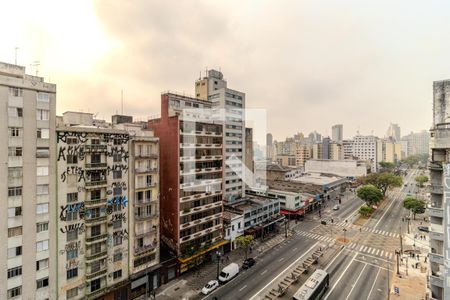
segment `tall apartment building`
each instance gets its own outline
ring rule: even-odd
[[[402,157],[402,151],[401,144],[396,142],[395,141],[394,139],[390,138],[388,139],[381,139],[377,140],[377,156],[378,162],[382,162],[382,161],[386,162],[395,163],[403,158]]]
[[[180,267],[179,272],[183,272],[206,260],[211,252],[215,252],[228,242],[223,239],[223,200],[223,126],[221,122],[210,120],[208,114],[211,104],[207,101],[182,96],[170,93],[161,95],[161,118],[149,120],[148,126],[160,140],[160,169],[169,171],[160,173],[160,183],[161,197],[160,201],[161,221],[161,240],[176,253]],[[198,110],[189,110],[189,108],[204,108],[205,116],[200,116]]]
[[[331,142],[329,145],[329,155],[328,159],[333,160],[342,160],[344,157],[343,146],[341,143]]]
[[[431,253],[429,253],[430,270],[429,273],[429,287],[431,294],[431,299],[450,299],[450,281],[449,279],[450,269],[448,264],[450,249],[449,237],[447,233],[450,231],[450,221],[447,213],[450,209],[450,190],[447,183],[450,179],[450,127],[448,121],[448,116],[450,112],[450,80],[438,81],[433,83],[433,126],[431,130],[430,151],[430,161],[429,165],[430,175],[430,184],[431,206],[428,210],[430,217],[431,228],[429,236]]]
[[[229,204],[245,195],[245,184],[243,179],[245,176],[245,145],[245,94],[228,88],[226,79],[224,80],[223,75],[220,71],[214,70],[209,70],[207,76],[195,82],[195,93],[197,98],[211,102],[213,108],[223,111],[225,119],[224,126],[224,143],[225,185],[225,193],[224,198]]]
[[[369,161],[372,167],[370,171],[375,172],[377,171],[378,158],[377,160],[377,142],[378,138],[372,135],[366,136],[358,135],[354,137],[353,144],[353,156],[361,160]]]
[[[325,137],[327,138],[323,138],[321,142],[316,143],[312,145],[312,158],[315,159],[326,159],[339,160],[343,159],[343,147],[341,143],[339,143],[331,141],[329,137]]]
[[[57,230],[57,259],[56,263],[57,277],[57,299],[92,299],[109,294],[116,299],[125,299],[127,295],[127,287],[130,270],[128,266],[131,248],[129,246],[130,231],[128,164],[129,154],[128,145],[130,136],[127,131],[109,128],[96,128],[93,124],[92,114],[83,113],[65,112],[56,129],[57,144],[57,155],[56,159],[57,169],[57,195],[56,200],[58,211],[56,226]]]
[[[398,124],[393,124],[391,123],[386,133],[386,138],[394,140],[395,142],[399,142],[401,138],[401,130]]]
[[[310,145],[303,144],[299,144],[296,149],[295,158],[296,162],[296,166],[304,167],[305,166],[305,162],[311,158],[312,156],[312,146]]]
[[[54,133],[55,127],[56,85],[44,82],[43,78],[25,74],[25,67],[0,62],[0,134],[0,138],[3,142],[0,148],[0,203],[0,237],[4,244],[0,249],[0,299],[55,299],[56,275],[52,267],[55,263],[56,251],[56,229],[55,219],[56,205],[53,200],[55,196],[55,184],[53,179],[55,175],[55,140]]]
[[[425,130],[423,130],[423,131],[415,133],[411,132],[410,134],[405,136],[402,138],[402,142],[406,142],[407,147],[405,152],[406,152],[408,156],[411,155],[415,155],[428,154],[429,152],[429,148],[430,138],[429,134],[430,133]]]
[[[354,141],[352,140],[343,140],[342,144],[343,148],[343,158],[346,159],[353,159],[353,147]]]
[[[340,143],[342,143],[343,139],[343,125],[341,124],[337,124],[332,126],[332,141]]]

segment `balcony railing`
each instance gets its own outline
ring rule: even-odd
[[[444,209],[440,208],[429,207],[428,209],[430,217],[431,216],[436,217],[443,218],[443,210]]]
[[[156,187],[157,183],[155,182],[151,182],[149,183],[137,184],[136,187],[136,189],[140,189],[149,188]]]
[[[85,145],[84,147],[84,151],[87,152],[103,152],[107,151],[107,145],[99,145],[93,144],[95,145]]]
[[[430,185],[430,192],[436,194],[443,194],[443,189],[442,185]]]
[[[429,238],[432,240],[444,241],[444,236],[443,232],[434,232],[432,227],[431,230],[429,233]]]
[[[92,180],[94,181],[89,181],[85,182],[85,186],[88,187],[95,187],[105,185],[107,184],[107,181],[105,180]]]
[[[180,134],[185,135],[196,135],[213,136],[218,137],[222,136],[222,133],[220,132],[207,131],[203,130],[204,131],[185,130],[180,130]]]
[[[89,260],[87,261],[98,259],[105,256],[106,258],[107,254],[107,251],[105,250],[98,253],[94,254],[86,254],[86,260]]]
[[[95,272],[91,273],[87,272],[86,277],[87,280],[92,279],[103,275],[107,273],[107,268],[106,266],[101,269]]]
[[[138,167],[140,168],[135,168],[135,173],[152,173],[157,172],[158,169],[157,168],[145,167]]]
[[[107,220],[107,216],[99,216],[97,217],[93,217],[87,218],[86,217],[85,222],[91,224],[89,223],[105,222]]]
[[[102,163],[103,162],[99,163],[86,163],[85,167],[87,168],[85,169],[102,169],[107,167],[107,163],[106,162]]]
[[[147,214],[141,214],[135,213],[135,219],[138,220],[143,220],[156,217],[159,215],[157,212],[153,212],[155,213]]]
[[[105,286],[101,288],[92,292],[91,292],[89,288],[86,289],[86,295],[88,300],[93,299],[95,299],[101,295],[103,295],[106,291],[106,286]]]
[[[135,204],[138,205],[147,205],[152,203],[152,199],[148,198],[145,198],[141,199],[136,199]]]
[[[439,171],[443,170],[442,163],[443,162],[429,162],[429,169]]]
[[[135,155],[136,157],[141,158],[158,158],[158,154],[154,152],[137,152]]]
[[[205,144],[195,143],[181,143],[180,146],[180,148],[222,148],[222,144],[214,143]]]
[[[89,243],[95,242],[100,240],[104,239],[106,240],[108,236],[108,234],[104,233],[106,234],[95,235],[97,236],[86,237],[86,242]]]
[[[435,253],[429,253],[430,261],[431,262],[435,262],[435,263],[443,265],[444,263],[443,255],[442,255]]]
[[[433,285],[443,288],[443,279],[442,275],[439,275],[435,273],[433,275],[433,272],[430,276],[430,284]]]
[[[146,252],[150,252],[157,249],[158,244],[156,243],[149,245],[145,245],[141,247],[136,247],[135,250],[135,254],[140,254]]]
[[[137,230],[136,233],[136,237],[140,237],[144,235],[149,235],[153,233],[157,232],[157,227],[155,226],[153,226],[144,230]]]
[[[85,204],[85,206],[94,206],[106,204],[106,199],[104,198],[100,198],[102,199],[89,199],[84,202]]]

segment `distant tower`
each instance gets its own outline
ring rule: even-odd
[[[332,141],[340,143],[343,141],[343,125],[341,124],[337,124],[332,126]]]
[[[396,141],[400,141],[401,137],[401,132],[400,128],[398,124],[393,124],[391,123],[387,131],[386,136],[387,138],[391,138],[395,140]]]
[[[271,133],[267,133],[266,136],[266,145],[268,146],[272,146],[273,142],[273,137]]]

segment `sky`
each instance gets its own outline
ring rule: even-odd
[[[209,68],[222,70],[229,87],[246,93],[247,108],[267,109],[267,127],[278,141],[299,132],[307,133],[316,130],[324,135],[331,135],[331,125],[344,124],[344,138],[350,138],[357,132],[384,136],[390,123],[399,123],[403,134],[430,128],[432,119],[432,81],[450,79],[450,1],[330,1],[265,1],[261,0],[231,1],[135,0],[131,1],[83,0],[73,1],[53,0],[3,1],[1,5],[3,13],[0,19],[0,61],[24,65],[30,74],[36,74],[57,85],[57,114],[68,110],[90,112],[109,120],[112,114],[121,113],[121,95],[123,90],[124,114],[134,115],[138,121],[160,114],[160,93],[167,90],[194,95],[194,81]]]

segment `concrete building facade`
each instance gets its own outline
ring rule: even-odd
[[[0,134],[3,146],[0,146],[0,200],[0,239],[4,244],[0,249],[0,299],[56,299],[56,277],[55,271],[56,245],[56,233],[55,214],[56,210],[55,195],[55,146],[56,86],[46,82],[40,77],[25,74],[25,67],[0,62]]]
[[[332,126],[332,141],[339,143],[342,143],[343,139],[343,125],[341,124],[337,124]]]
[[[307,160],[311,159],[312,155],[312,145],[300,144],[296,146],[295,161],[295,165],[300,167],[304,167]]]
[[[353,148],[353,156],[360,160],[364,160],[369,162],[372,166],[372,172],[376,172],[378,163],[377,152],[377,142],[378,138],[372,135],[366,136],[358,135],[354,137]]]

